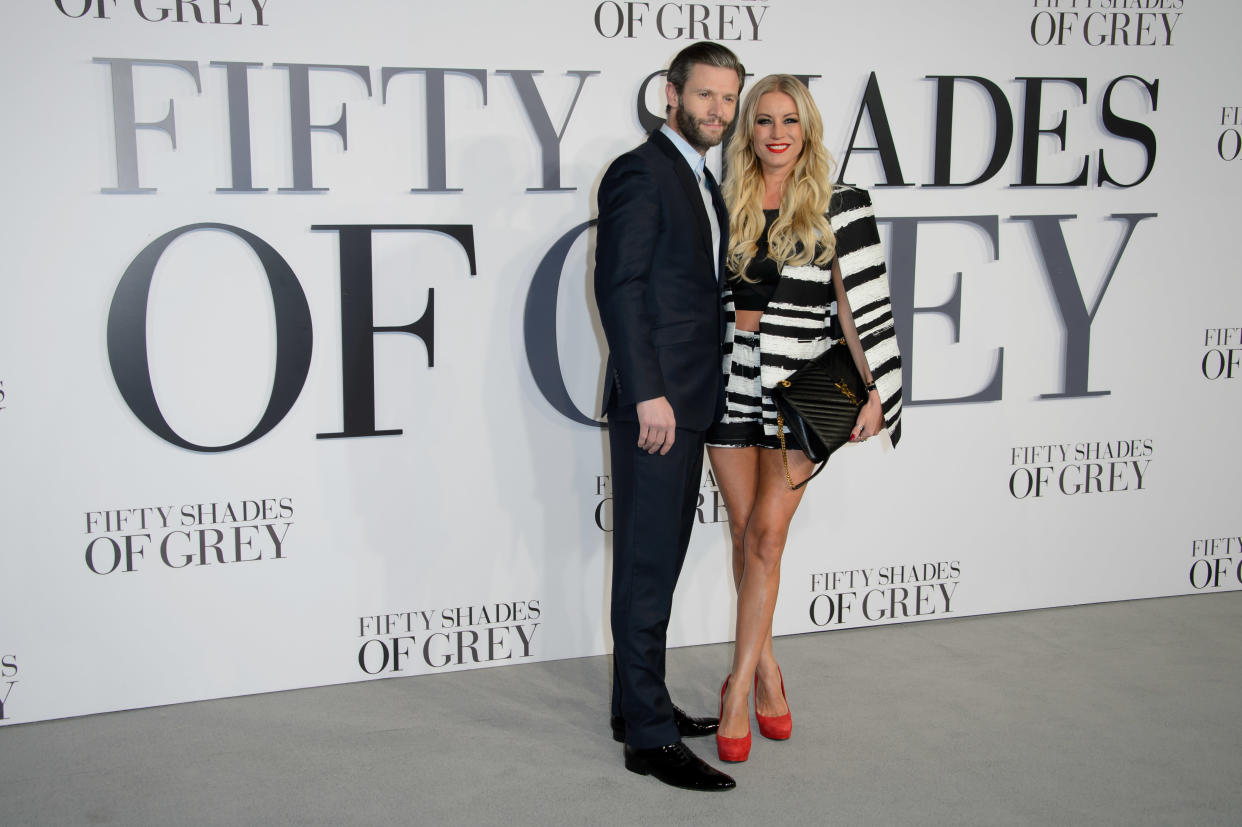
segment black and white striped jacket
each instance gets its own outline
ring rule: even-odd
[[[884,419],[894,447],[901,436],[901,364],[893,322],[885,260],[869,195],[865,190],[843,187],[834,188],[828,216],[836,238],[836,252],[850,309],[867,362],[881,399]],[[776,435],[777,414],[769,392],[782,380],[832,345],[833,315],[836,301],[831,279],[831,264],[821,267],[812,264],[783,267],[779,283],[760,320],[760,380],[764,389],[763,418],[765,434]],[[732,346],[735,315],[731,288],[726,285],[723,294],[726,328],[723,368],[726,380],[732,369]]]

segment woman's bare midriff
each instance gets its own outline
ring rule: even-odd
[[[737,329],[749,332],[758,332],[760,327],[760,321],[764,312],[760,310],[735,310],[735,326]]]

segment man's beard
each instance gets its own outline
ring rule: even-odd
[[[700,129],[699,122],[687,111],[679,97],[678,101],[679,105],[675,113],[675,121],[682,135],[693,148],[702,152],[720,143],[728,129],[730,122],[722,120],[718,121],[723,125],[718,136],[709,135]]]

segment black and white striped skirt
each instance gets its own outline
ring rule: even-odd
[[[763,422],[763,408],[773,408],[769,395],[762,387],[760,376],[759,333],[735,329],[732,345],[731,370],[726,382],[726,409],[722,418],[708,430],[707,445],[717,447],[757,447],[780,449],[778,436],[765,434]]]

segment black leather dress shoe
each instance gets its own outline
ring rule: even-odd
[[[712,791],[733,789],[736,785],[734,779],[707,764],[682,743],[677,743],[649,749],[636,749],[627,745],[624,750],[626,769],[642,775],[652,775],[664,783],[680,788],[692,790]]]
[[[719,724],[719,719],[714,717],[692,717],[674,705],[673,710],[674,722],[677,727],[679,735],[683,737],[700,737],[713,734],[717,731]],[[624,742],[626,731],[624,719],[619,716],[612,716],[610,720],[614,740],[618,742]]]

